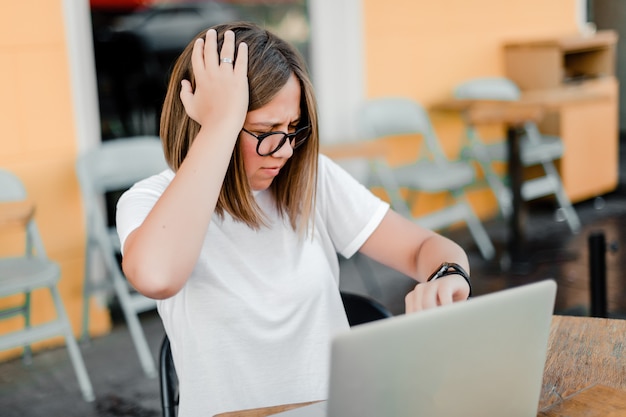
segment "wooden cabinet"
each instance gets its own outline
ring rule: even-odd
[[[615,72],[615,48],[617,40],[617,34],[613,31],[601,31],[592,36],[574,36],[507,43],[504,47],[505,53],[505,71],[508,77],[515,81],[522,90],[549,89],[609,76],[614,78]]]
[[[542,132],[561,136],[565,146],[565,153],[558,166],[568,195],[575,202],[591,198],[614,190],[618,186],[619,156],[618,80],[615,76],[615,48],[618,35],[613,31],[601,31],[591,36],[580,35],[546,39],[537,39],[505,43],[504,48],[505,74],[521,88],[523,98],[546,103],[545,117],[539,125]]]

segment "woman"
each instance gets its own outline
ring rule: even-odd
[[[406,296],[406,311],[411,312],[468,298],[469,278],[458,275],[469,269],[466,254],[458,245],[401,217],[326,157],[318,154],[319,144],[316,102],[303,59],[294,48],[276,36],[252,24],[239,22],[215,26],[189,44],[174,66],[161,118],[161,133],[166,158],[171,169],[138,183],[123,195],[118,204],[117,225],[123,248],[123,269],[129,281],[141,293],[158,300],[158,310],[171,343],[174,361],[180,383],[179,416],[208,416],[227,411],[326,398],[330,339],[348,326],[338,290],[339,274],[337,251],[348,258],[358,251],[423,283],[436,270],[447,277],[418,285]],[[452,262],[459,266],[439,268],[443,262]]]

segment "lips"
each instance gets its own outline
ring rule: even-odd
[[[279,167],[265,167],[261,169],[269,175],[276,176],[281,171],[279,170],[283,167],[277,166]]]

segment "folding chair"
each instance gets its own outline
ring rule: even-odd
[[[103,202],[105,193],[124,191],[138,181],[155,174],[167,168],[164,158],[161,143],[158,137],[142,136],[143,137],[121,138],[104,142],[99,146],[78,156],[76,168],[86,212],[86,225],[87,237],[85,271],[83,320],[82,332],[84,338],[88,337],[90,298],[99,291],[110,290],[104,294],[109,297],[111,286],[123,313],[145,374],[149,377],[156,377],[157,373],[153,357],[149,348],[137,314],[156,308],[156,301],[148,298],[135,291],[125,279],[119,262],[120,244],[115,228],[109,225]],[[94,257],[97,254],[101,255],[108,276],[103,285],[98,285],[92,275],[94,268]]]
[[[464,188],[474,183],[475,171],[472,165],[466,161],[452,161],[446,157],[433,128],[428,114],[421,104],[411,98],[399,97],[384,97],[367,100],[361,107],[358,114],[358,125],[362,139],[371,140],[400,135],[410,135],[421,142],[419,159],[414,163],[392,168],[383,158],[372,160],[372,169],[391,200],[391,205],[395,210],[425,227],[435,230],[446,228],[458,222],[465,222],[484,259],[492,259],[495,254],[495,249],[484,227],[468,201]],[[446,192],[450,199],[447,206],[426,215],[414,217],[411,210],[413,201],[402,196],[401,188],[429,193],[437,193]],[[409,197],[416,194],[410,192]]]
[[[541,166],[545,175],[526,180],[522,185],[521,192],[523,201],[529,201],[550,195],[554,195],[559,206],[558,211],[562,213],[572,233],[576,233],[580,230],[581,222],[564,188],[559,174],[554,164],[564,153],[564,147],[560,137],[541,134],[536,124],[528,121],[524,126],[525,135],[520,142],[520,158],[524,167]],[[503,218],[509,218],[512,211],[512,194],[504,178],[493,169],[493,161],[507,162],[508,158],[508,150],[505,138],[488,144],[481,139],[474,124],[466,117],[466,134],[469,152],[472,158],[479,164],[487,182],[497,199]],[[520,99],[520,90],[511,80],[501,77],[485,77],[468,80],[455,87],[454,96],[459,99],[501,101],[515,101]]]
[[[0,310],[0,320],[21,315],[24,320],[24,328],[0,335],[0,350],[23,346],[25,355],[30,356],[30,343],[63,335],[84,400],[89,402],[94,400],[94,392],[79,348],[57,286],[61,273],[59,265],[47,257],[43,242],[34,219],[34,207],[28,203],[26,190],[21,180],[9,171],[0,169],[0,204],[22,205],[28,209],[12,220],[1,225],[8,227],[19,226],[24,231],[26,247],[23,255],[0,258],[0,297],[7,297],[23,293],[23,301],[16,305]],[[30,319],[31,307],[31,292],[40,289],[46,289],[50,292],[57,317],[42,324],[32,325]]]

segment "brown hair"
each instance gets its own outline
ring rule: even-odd
[[[319,144],[316,102],[304,59],[295,48],[269,31],[247,22],[234,22],[215,26],[218,36],[218,51],[222,48],[224,31],[230,30],[234,31],[236,43],[245,42],[248,46],[249,111],[259,109],[271,101],[287,82],[292,73],[297,77],[301,88],[301,125],[309,124],[311,128],[309,138],[297,149],[270,186],[270,190],[274,196],[279,214],[288,216],[292,227],[306,233],[308,224],[314,210]],[[162,111],[160,131],[166,160],[174,172],[179,168],[200,128],[199,124],[188,117],[179,96],[182,79],[190,80],[195,89],[195,82],[191,62],[191,53],[196,38],[205,36],[205,30],[189,43],[174,65]],[[242,153],[238,142],[233,152],[214,212],[221,216],[226,212],[236,219],[258,229],[263,224],[263,214],[255,201],[244,169]]]

